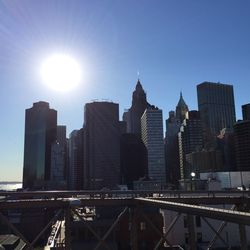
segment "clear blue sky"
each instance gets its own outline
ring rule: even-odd
[[[210,81],[234,84],[234,89],[237,118],[241,118],[240,106],[250,101],[250,1],[246,0],[140,0],[76,0],[72,1],[56,0],[29,1],[25,0],[0,0],[0,100],[1,104],[0,115],[1,119],[0,126],[1,135],[0,146],[0,180],[22,180],[25,109],[31,107],[34,102],[41,100],[48,101],[51,107],[58,111],[58,123],[67,125],[67,132],[80,128],[83,123],[83,108],[85,103],[95,99],[107,99],[120,103],[120,118],[124,109],[130,107],[132,93],[136,83],[138,69],[142,84],[147,93],[148,101],[162,109],[166,120],[169,110],[174,110],[178,101],[180,89],[182,90],[184,98],[190,109],[197,109],[196,85],[204,81]],[[38,71],[43,58],[51,53],[67,51],[81,62],[85,76],[80,86],[73,91],[64,94],[53,91],[41,83]]]

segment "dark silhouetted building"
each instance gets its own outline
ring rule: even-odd
[[[83,189],[83,174],[84,154],[83,148],[84,130],[82,129],[78,130],[73,130],[70,134],[68,142],[68,151],[69,157],[68,155],[69,161],[68,159],[69,164],[68,171],[68,183],[69,189],[74,190],[78,190]]]
[[[125,121],[119,121],[120,132],[121,136],[122,134],[126,134],[126,130],[127,132],[126,127],[127,125]]]
[[[242,105],[242,112],[243,120],[250,120],[250,103],[248,104]]]
[[[242,171],[250,171],[250,120],[246,120],[244,121],[238,121],[234,126],[235,149],[236,164],[237,170]]]
[[[235,151],[236,163],[237,170],[242,171],[250,171],[250,104],[244,104],[246,105],[242,105],[242,111],[243,121],[238,121],[234,126]]]
[[[84,187],[87,189],[115,188],[120,182],[120,142],[121,128],[119,120],[119,105],[111,102],[93,102],[85,105],[84,118]]]
[[[196,177],[200,173],[205,172],[209,172],[222,171],[223,169],[223,158],[222,153],[220,150],[210,149],[212,150],[207,150],[203,149],[202,151],[192,152],[188,154],[186,154],[186,161],[187,169],[189,169],[189,173],[186,177],[186,178],[190,178],[190,173],[192,172],[196,173]]]
[[[146,94],[138,78],[135,91],[133,92],[132,101],[132,105],[130,109],[126,111],[123,115],[123,120],[126,121],[127,125],[127,133],[132,133],[136,134],[140,136],[141,132],[141,117],[144,112],[146,108],[150,107],[150,105],[147,101]]]
[[[58,125],[57,128],[57,142],[62,146],[64,150],[64,180],[68,181],[67,180],[68,170],[68,155],[67,142],[68,140],[66,134],[66,126],[64,125]]]
[[[166,134],[165,141],[166,161],[166,165],[167,181],[177,186],[179,182],[178,181],[180,178],[180,171],[179,152],[178,137],[178,133],[180,129],[180,121],[176,118],[174,110],[169,112],[169,117],[166,121]]]
[[[57,126],[57,134],[56,141],[52,143],[51,152],[51,168],[50,181],[50,185],[51,189],[66,189],[67,187],[66,179],[67,173],[66,175],[67,167],[67,147],[66,130],[66,126],[60,125],[61,126]]]
[[[235,114],[234,93],[232,85],[218,83],[206,82],[197,85],[198,106],[200,113],[203,129],[203,134],[205,142],[205,147],[214,147],[215,138],[219,135],[221,129],[226,128],[232,129],[235,122]]]
[[[187,113],[186,114],[186,119],[184,120],[182,125],[178,134],[179,147],[179,151],[180,169],[181,179],[189,178],[191,173],[192,172],[197,170],[195,170],[190,168],[187,163],[186,160],[186,154],[193,153],[191,152],[196,152],[202,149],[203,145],[202,130],[202,126],[199,112],[194,110]]]
[[[57,137],[56,139],[58,143],[62,145],[66,145],[66,126],[64,125],[58,125],[57,128]]]
[[[141,118],[141,127],[142,131],[141,133],[142,139],[147,149],[148,153],[148,177],[152,179],[153,181],[160,182],[164,185],[166,182],[165,158],[164,146],[163,133],[163,125],[162,110],[152,107],[146,109],[143,114]]]
[[[34,103],[32,108],[26,109],[25,120],[25,131],[24,154],[23,183],[23,188],[38,189],[46,187],[46,182],[50,181],[51,161],[51,149],[52,143],[56,141],[57,125],[57,111],[49,108],[49,103],[39,101],[41,102]]]
[[[220,134],[217,138],[217,149],[221,151],[222,155],[223,164],[224,165],[220,166],[220,171],[221,169],[224,171],[232,171],[236,170],[235,153],[234,137],[234,133],[232,129],[225,128],[221,130]]]
[[[134,134],[123,134],[121,137],[121,146],[120,150],[121,164],[121,170],[122,184],[126,184],[127,185],[129,189],[133,189],[133,182],[138,180],[142,177],[147,176],[147,150],[141,138]]]
[[[180,98],[176,107],[176,119],[179,120],[179,121],[181,124],[186,117],[186,114],[189,110],[187,105],[184,100],[182,95],[182,91],[180,94]]]

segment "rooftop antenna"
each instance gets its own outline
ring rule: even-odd
[[[138,69],[137,71],[137,76],[139,81],[139,79],[140,73]]]

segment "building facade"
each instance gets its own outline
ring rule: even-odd
[[[152,107],[145,110],[141,118],[141,129],[142,139],[147,149],[148,153],[148,176],[154,181],[160,182],[164,184],[166,181],[165,158],[164,150],[163,129],[163,125],[162,110]]]
[[[182,92],[181,91],[179,100],[176,107],[176,111],[170,111],[169,113],[169,117],[166,121],[166,130],[165,143],[166,167],[167,181],[172,184],[177,188],[179,184],[180,174],[180,166],[179,153],[178,134],[180,130],[180,128],[184,120],[189,109],[188,110],[188,106],[186,103],[183,98]]]
[[[57,128],[57,139],[56,139],[58,143],[62,145],[66,145],[66,126],[64,125],[58,125]]]
[[[68,143],[68,183],[69,189],[74,190],[78,190],[83,189],[83,170],[84,158],[83,160],[84,154],[83,148],[84,130],[82,129],[78,130],[74,130],[70,133]]]
[[[232,129],[234,124],[236,120],[235,116],[235,112],[234,93],[232,85],[218,83],[206,82],[197,85],[198,107],[200,113],[203,129],[203,134],[205,141],[206,145],[205,146],[209,147],[213,146],[214,139],[219,135],[221,129],[226,128]]]
[[[166,165],[167,181],[173,184],[177,187],[179,182],[178,181],[180,178],[180,171],[179,152],[178,137],[178,133],[180,129],[180,123],[179,119],[176,118],[174,110],[169,112],[169,117],[166,121],[166,134],[165,139]]]
[[[119,184],[120,180],[120,138],[121,132],[119,118],[119,105],[111,102],[93,102],[85,105],[84,116],[84,188],[97,190],[99,189],[106,188],[113,189]]]
[[[236,166],[237,170],[242,171],[250,171],[250,120],[244,120],[246,121],[241,121],[237,122],[234,126],[235,150]]]
[[[179,133],[178,134],[179,151],[180,169],[181,179],[189,178],[191,173],[195,169],[191,169],[188,165],[186,161],[186,155],[190,153],[199,151],[201,150],[203,146],[202,131],[202,126],[199,112],[194,110],[188,112],[185,120],[184,120]]]
[[[121,161],[121,174],[122,184],[126,184],[127,185],[129,189],[133,189],[133,182],[136,181],[145,176],[147,176],[148,163],[147,158],[147,149],[144,144],[141,138],[134,134],[128,133],[121,135],[120,157]]]
[[[205,150],[194,152],[189,153],[185,155],[187,169],[189,169],[189,175],[186,176],[190,178],[190,173],[192,172],[196,173],[196,177],[197,175],[203,172],[214,171],[222,171],[223,169],[223,156],[221,151],[219,150],[212,149],[210,150]]]
[[[250,103],[243,105],[242,106],[242,112],[243,120],[250,120]]]
[[[242,171],[250,171],[250,104],[244,104],[246,105],[242,105],[242,111],[243,121],[238,121],[234,126],[234,134],[235,150],[236,166],[237,170]]]
[[[57,189],[55,190],[63,189],[67,189],[67,186],[65,176],[65,168],[66,156],[65,147],[59,144],[57,141],[53,143],[51,149],[51,168],[50,179],[50,183],[49,185],[51,189]]]
[[[46,182],[50,181],[51,167],[51,150],[52,144],[56,141],[57,125],[57,111],[49,108],[49,103],[40,101],[41,102],[33,103],[33,108],[27,109],[26,108],[25,119],[24,162],[23,173],[23,188],[35,189],[46,188]]]
[[[50,184],[51,188],[56,189],[66,189],[67,187],[66,178],[67,174],[67,145],[66,130],[66,126],[62,125],[58,125],[57,128],[57,134],[56,141],[52,144],[51,151],[51,167]]]
[[[242,112],[242,117],[244,121],[246,120],[250,120],[250,103],[246,103],[248,104],[245,104],[241,106]]]
[[[223,171],[234,171],[236,170],[235,155],[235,148],[234,133],[232,129],[229,129],[225,128],[221,130],[220,134],[217,138],[217,149],[222,152],[222,156],[223,162],[221,167],[220,165],[220,169],[223,169]]]

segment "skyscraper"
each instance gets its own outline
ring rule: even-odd
[[[244,171],[250,171],[250,118],[248,117],[249,113],[249,104],[247,104],[242,106],[242,109],[243,121],[238,121],[238,122],[234,124],[234,130],[235,148],[236,164],[237,170]]]
[[[142,139],[135,134],[127,133],[128,134],[123,134],[121,137],[121,147],[120,151],[121,159],[121,170],[122,184],[126,184],[130,190],[131,189],[133,188],[133,181],[137,181],[138,180],[142,177],[147,176],[147,168],[148,170],[147,163],[148,165],[147,158],[147,150],[143,142],[142,143]]]
[[[243,120],[250,120],[250,103],[243,105],[242,106],[242,112]]]
[[[225,128],[221,130],[220,134],[217,138],[217,150],[219,150],[222,154],[222,156],[223,166],[220,166],[221,169],[222,167],[224,171],[233,171],[236,169],[235,156],[235,146],[234,133],[232,129],[229,129]]]
[[[166,163],[167,178],[168,182],[172,183],[173,184],[177,187],[179,185],[180,173],[179,149],[178,140],[178,133],[180,129],[180,120],[176,118],[174,110],[169,112],[169,117],[166,121],[166,135],[165,139]]]
[[[232,129],[235,122],[235,113],[234,94],[232,85],[218,83],[206,82],[197,85],[198,106],[200,113],[203,129],[205,143],[209,143],[214,140],[217,135],[219,135],[221,129],[228,128]]]
[[[25,120],[25,131],[24,154],[23,183],[23,187],[33,189],[38,188],[42,188],[46,187],[46,181],[49,181],[50,177],[51,159],[51,149],[52,143],[56,141],[57,121],[57,111],[49,108],[49,103],[40,101],[41,102],[34,103],[32,108],[26,109]]]
[[[176,107],[176,112],[172,111],[169,112],[169,117],[166,121],[166,135],[165,142],[166,160],[166,164],[167,178],[169,182],[173,184],[177,187],[179,185],[180,173],[179,147],[178,140],[178,133],[180,130],[181,125],[185,118],[188,111],[189,110],[187,105],[184,100],[181,91],[180,96],[178,103]]]
[[[235,149],[236,159],[236,164],[237,170],[244,171],[250,171],[250,120],[244,120],[246,121],[241,121],[237,122],[234,126]]]
[[[83,143],[84,133],[83,129],[79,129],[81,130],[74,130],[70,133],[68,142],[69,154],[68,180],[68,185],[71,190],[78,190],[83,189],[83,162],[84,164],[83,155],[84,154],[83,147]]]
[[[120,181],[120,136],[119,109],[119,105],[111,102],[93,102],[85,105],[84,116],[84,187],[88,189],[114,188]]]
[[[180,169],[181,179],[188,178],[189,178],[192,171],[198,171],[195,169],[190,169],[187,167],[186,160],[186,156],[187,154],[201,150],[203,146],[202,133],[202,127],[200,117],[200,115],[198,111],[192,110],[194,111],[190,111],[186,114],[187,116],[188,117],[184,120],[179,133],[178,132],[179,149]]]
[[[132,105],[130,109],[124,113],[123,118],[123,120],[127,122],[127,133],[132,133],[136,134],[140,136],[141,132],[141,117],[145,110],[147,108],[151,106],[147,101],[146,94],[141,84],[139,79],[138,79],[134,93],[133,91],[132,101]]]
[[[50,181],[51,181],[49,186],[53,189],[66,189],[67,187],[65,177],[65,148],[56,141],[52,144],[51,149],[51,162]]]
[[[67,151],[66,130],[66,126],[60,125],[61,126],[57,126],[57,134],[56,141],[52,143],[51,152],[51,171],[50,178],[51,182],[50,184],[51,188],[58,189],[66,189],[66,167]]]
[[[148,176],[155,181],[159,182],[164,183],[166,182],[165,159],[164,149],[163,130],[162,110],[154,107],[146,109],[143,114],[141,118],[141,129],[142,139],[147,149],[148,153]]]
[[[56,139],[59,144],[64,145],[66,144],[66,126],[64,125],[58,125],[57,128],[57,137]]]

